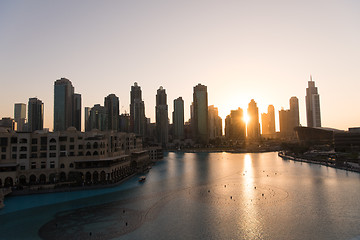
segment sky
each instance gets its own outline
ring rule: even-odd
[[[360,1],[353,0],[299,1],[186,1],[139,1],[135,0],[103,1],[80,0],[76,1],[15,1],[0,1],[0,117],[13,117],[14,103],[27,103],[29,98],[37,97],[44,102],[44,127],[53,129],[53,113],[54,81],[62,77],[71,79],[76,92],[82,94],[82,108],[104,103],[104,97],[114,92],[120,99],[120,112],[129,112],[130,88],[136,81],[142,89],[146,116],[155,122],[155,98],[157,89],[162,86],[166,89],[170,122],[172,122],[173,100],[181,96],[185,103],[185,120],[189,119],[193,88],[199,83],[208,86],[208,104],[219,108],[219,114],[224,120],[231,110],[240,107],[245,109],[252,98],[257,102],[260,114],[267,111],[267,105],[273,104],[277,113],[281,108],[288,109],[290,97],[295,96],[299,99],[301,125],[306,126],[305,91],[311,74],[320,94],[322,126],[343,129],[360,125],[359,93],[360,83]],[[278,114],[276,114],[278,131]]]

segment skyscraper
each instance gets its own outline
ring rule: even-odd
[[[279,113],[279,118],[280,132],[283,137],[294,137],[295,133],[294,128],[300,125],[299,120],[299,109],[298,98],[296,97],[291,97],[289,101],[290,105],[290,109],[286,110],[282,109]]]
[[[228,138],[232,140],[245,140],[246,136],[246,125],[244,120],[244,116],[243,109],[239,108],[236,110],[231,110],[230,115],[227,116],[225,120],[225,134],[226,138]]]
[[[111,130],[118,131],[119,123],[119,99],[115,94],[111,94],[104,98],[104,105],[106,110],[107,116],[107,130]]]
[[[28,131],[32,132],[36,130],[42,130],[43,128],[43,122],[44,116],[43,118],[44,111],[44,107],[42,101],[36,98],[29,98],[28,107]]]
[[[208,108],[208,116],[209,120],[208,121],[208,125],[209,139],[214,139],[222,136],[222,120],[220,116],[219,118],[218,112],[218,108],[213,105],[210,105]]]
[[[275,134],[275,112],[273,104],[268,106],[268,111],[267,113],[263,113],[261,114],[262,130],[262,134],[264,135],[268,135]]]
[[[143,101],[142,100],[142,95],[141,88],[135,81],[134,86],[131,86],[130,99],[130,131],[144,136],[145,132],[145,126],[146,122],[145,117],[145,106]]]
[[[193,100],[193,118],[191,124],[193,124],[194,133],[195,141],[202,144],[207,144],[208,142],[208,101],[207,88],[206,86],[199,83],[198,85],[194,87]]]
[[[258,108],[256,103],[253,98],[251,101],[248,105],[247,114],[248,112],[249,120],[247,124],[247,137],[251,139],[255,139],[260,137],[260,130],[259,117]]]
[[[22,103],[15,103],[14,108],[14,119],[17,125],[17,131],[25,131],[24,126],[25,128],[26,114],[26,104]]]
[[[69,127],[74,126],[77,130],[81,131],[81,94],[74,94],[74,88],[72,85],[71,81],[65,78],[62,78],[55,81],[54,86],[54,131],[64,131]]]
[[[316,82],[312,81],[312,77],[310,75],[310,81],[308,81],[308,88],[306,88],[306,104],[307,122],[307,126],[310,127],[321,127],[321,122],[320,105],[320,101],[317,87],[315,87],[315,83]]]
[[[107,116],[105,107],[104,107],[99,104],[96,104],[91,108],[90,112],[90,116],[89,120],[90,124],[90,130],[96,129],[102,131],[106,131],[107,129]]]
[[[174,103],[173,119],[174,137],[176,139],[183,139],[184,137],[184,102],[182,98],[183,97],[180,97],[176,99],[175,98]]]
[[[160,87],[157,91],[156,100],[156,108],[155,106],[156,112],[156,124],[157,142],[162,144],[161,145],[165,148],[168,142],[168,110],[167,99],[167,95],[164,88],[161,85]]]
[[[85,107],[84,118],[85,130],[86,132],[91,130],[90,119],[90,112],[91,108],[89,107]]]
[[[294,97],[291,97],[289,101],[290,103],[291,121],[290,119],[291,123],[292,131],[294,127],[300,126],[299,113],[299,102],[297,97],[293,96]]]

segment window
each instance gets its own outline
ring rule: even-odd
[[[66,149],[66,145],[60,145],[60,151],[65,151]]]
[[[47,137],[41,137],[41,145],[47,145]]]
[[[41,164],[41,169],[45,169],[46,167],[46,162],[42,161]]]
[[[74,138],[72,136],[70,139],[70,142],[74,142]]]
[[[56,157],[56,153],[50,153],[49,156],[51,158]]]
[[[20,151],[27,151],[27,147],[26,146],[22,146],[21,148],[20,146]]]
[[[20,159],[26,159],[27,158],[27,154],[20,154]]]
[[[27,139],[23,138],[21,139],[20,139],[19,143],[27,143]]]
[[[70,145],[70,150],[74,150],[74,145]]]
[[[61,136],[60,138],[59,136],[59,141],[62,142],[63,142],[67,141],[67,137],[65,136]]]
[[[62,164],[61,163],[60,168],[65,168],[65,166],[66,165]]]
[[[78,139],[81,140],[84,138],[79,136]]]
[[[78,145],[78,149],[83,149],[83,145]]]
[[[69,155],[70,156],[74,156],[74,152],[70,152]]]
[[[38,140],[37,138],[33,138],[32,140],[32,144],[37,144]]]
[[[31,162],[31,169],[36,169],[36,162]]]
[[[53,138],[51,138],[49,142],[52,143],[56,143],[56,140]]]
[[[66,155],[66,151],[62,151],[64,152],[60,152],[60,157],[65,157]]]
[[[1,152],[6,152],[6,147],[2,147],[1,150]]]
[[[12,137],[11,139],[11,143],[14,144],[18,143],[17,142],[17,137]]]
[[[50,168],[55,168],[55,163],[56,162],[52,161],[50,163]]]
[[[83,156],[85,154],[82,152],[78,152],[78,156]]]
[[[2,154],[1,157],[2,160],[5,160],[6,159],[6,155],[4,154]]]
[[[70,163],[69,167],[72,168],[74,167],[74,164],[72,163]]]
[[[4,137],[1,137],[0,140],[0,146],[7,146],[8,144],[8,138]]]
[[[25,166],[21,165],[23,166],[20,166],[20,170],[25,170]]]
[[[46,151],[47,150],[47,146],[46,145],[42,145],[40,148],[41,151]]]
[[[56,150],[56,145],[50,145],[49,149],[52,150]]]
[[[17,151],[17,147],[15,146],[13,146],[12,149],[13,152],[16,152]]]
[[[42,152],[44,153],[40,153],[40,158],[46,158],[46,152]]]
[[[31,156],[31,158],[37,158],[37,154],[36,153],[32,153]]]
[[[31,148],[31,152],[37,152],[37,146],[32,146]]]
[[[17,154],[12,154],[12,159],[16,159],[17,158]]]

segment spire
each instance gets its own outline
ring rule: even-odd
[[[312,75],[310,75],[310,81],[312,81]]]

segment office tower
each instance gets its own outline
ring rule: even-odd
[[[245,140],[246,136],[246,125],[244,120],[244,116],[243,109],[239,108],[236,110],[231,110],[230,114],[226,117],[225,122],[225,137],[232,140]]]
[[[255,139],[260,137],[260,128],[259,119],[258,108],[256,103],[253,98],[248,106],[248,110],[247,111],[249,119],[247,126],[247,137],[251,139]]]
[[[264,135],[268,135],[275,134],[275,112],[273,104],[268,106],[268,111],[267,113],[263,113],[261,114],[262,130],[262,134]]]
[[[7,117],[2,117],[4,118],[0,119],[0,127],[9,129],[10,130],[15,130],[15,123],[14,119]]]
[[[90,112],[91,108],[89,107],[85,107],[84,121],[85,127],[85,132],[87,132],[91,130],[90,119]]]
[[[127,113],[123,113],[125,114],[121,114],[119,118],[119,131],[122,132],[129,132],[130,130],[130,115]]]
[[[183,97],[180,97],[176,99],[175,98],[174,103],[173,120],[174,138],[177,139],[184,139],[184,102],[182,98]]]
[[[312,81],[312,77],[310,75],[310,81],[308,81],[308,88],[306,88],[306,104],[307,122],[307,126],[310,127],[321,127],[321,122],[320,105],[320,101],[317,87],[315,87],[315,83],[316,82]]]
[[[107,129],[107,116],[105,107],[100,105],[101,104],[96,104],[91,108],[90,113],[90,130],[96,129],[102,131],[106,131]]]
[[[192,121],[194,132],[195,141],[202,144],[207,144],[208,142],[208,102],[207,87],[199,83],[198,85],[194,87],[193,100],[193,117]]]
[[[282,135],[283,136],[289,135],[291,132],[291,114],[290,110],[286,110],[282,109],[279,112],[279,118],[280,132]]]
[[[107,130],[111,130],[118,131],[119,123],[119,99],[115,94],[111,94],[104,98],[104,105],[106,110],[107,116],[107,121],[108,127],[107,125]]]
[[[167,95],[165,90],[161,85],[160,87],[157,91],[156,100],[156,108],[155,106],[156,114],[156,130],[157,142],[162,144],[161,145],[165,148],[168,142],[168,114]]]
[[[22,103],[15,103],[14,106],[14,119],[17,125],[17,131],[25,131],[26,112],[26,104]]]
[[[41,130],[43,129],[44,109],[43,102],[40,100],[36,98],[29,98],[28,107],[28,131],[32,132],[36,130]]]
[[[294,96],[292,97],[291,97],[289,101],[290,103],[290,107],[291,117],[290,115],[291,121],[291,127],[293,131],[294,127],[300,126],[299,113],[299,105],[298,98]]]
[[[65,78],[61,78],[54,82],[54,131],[64,131],[69,127],[74,126],[77,130],[81,131],[81,94],[74,94],[74,88],[72,85],[71,81]]]
[[[208,108],[208,119],[209,117],[208,123],[209,139],[214,139],[222,136],[222,121],[221,117],[218,116],[218,108],[213,105],[210,105]]]
[[[145,132],[145,126],[146,122],[145,117],[145,106],[143,101],[142,100],[142,95],[141,88],[135,81],[134,86],[131,86],[130,99],[130,131],[144,136]]]
[[[81,101],[81,94],[75,93],[73,96],[73,126],[79,131],[81,131],[81,110],[82,106]]]

